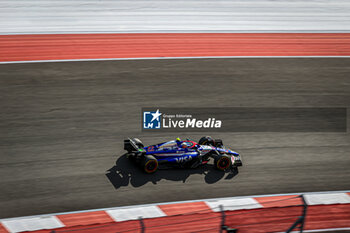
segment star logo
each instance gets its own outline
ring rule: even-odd
[[[162,113],[161,113],[158,108],[156,111],[144,111],[143,114],[143,129],[160,129],[161,127],[161,117]]]
[[[162,113],[159,113],[159,109],[156,109],[158,110],[154,113],[151,113],[151,114],[153,117],[151,121],[152,122],[155,120],[159,121],[159,115],[160,117]]]

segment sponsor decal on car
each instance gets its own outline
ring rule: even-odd
[[[181,163],[186,162],[192,160],[192,156],[186,156],[182,157],[176,158],[175,159],[177,163]]]

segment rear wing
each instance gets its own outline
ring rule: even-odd
[[[124,141],[124,151],[125,149],[128,153],[137,152],[143,152],[146,151],[142,148],[138,147],[134,140],[133,140],[129,138],[125,140]]]

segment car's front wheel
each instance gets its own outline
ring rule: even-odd
[[[230,167],[232,165],[230,156],[229,156],[225,154],[221,154],[221,155],[216,156],[214,160],[214,164],[217,169],[223,171],[224,171]]]

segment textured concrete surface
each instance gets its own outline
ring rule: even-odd
[[[350,31],[350,2],[346,0],[311,0],[307,1],[269,0],[252,0],[248,1],[236,0],[204,1],[190,0],[136,1],[78,0],[74,1],[66,0],[44,0],[38,1],[24,0],[18,1],[0,0],[0,34],[45,33],[76,33],[107,32],[199,32],[254,31],[258,32],[265,31],[320,31]]]
[[[245,59],[155,60],[92,62],[18,64],[0,65],[0,218],[67,211],[159,202],[245,195],[334,190],[344,190],[350,188],[350,175],[348,171],[350,164],[350,138],[348,133],[211,133],[212,136],[219,138],[242,154],[245,163],[236,176],[215,171],[210,167],[193,170],[162,170],[153,175],[145,175],[123,158],[122,140],[129,136],[141,138],[146,144],[172,139],[176,136],[198,139],[205,133],[170,134],[164,133],[141,133],[140,122],[141,107],[151,106],[246,107],[350,107],[350,59]]]

